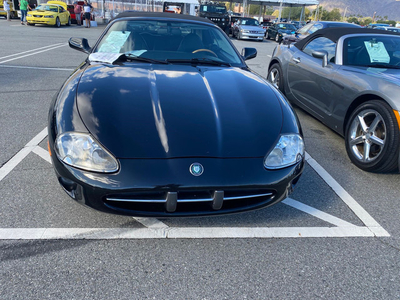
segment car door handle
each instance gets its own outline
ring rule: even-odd
[[[292,58],[292,60],[296,63],[300,63],[301,62],[300,58]]]

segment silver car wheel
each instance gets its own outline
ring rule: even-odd
[[[362,111],[356,116],[350,126],[349,144],[354,155],[357,159],[363,162],[370,162],[376,159],[381,153],[385,144],[386,138],[386,125],[381,115],[377,111],[370,109]]]
[[[275,66],[277,65],[273,65],[270,70],[268,74],[267,80],[272,84],[275,88],[280,89],[281,79],[280,81],[281,76],[280,67],[279,69]]]
[[[279,42],[279,34],[276,34],[275,39],[276,42]]]

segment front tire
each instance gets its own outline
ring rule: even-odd
[[[265,37],[268,41],[270,38],[270,37],[268,33],[268,30],[265,34]]]
[[[275,39],[275,40],[278,44],[280,41],[279,34],[276,34]]]
[[[388,172],[393,171],[398,168],[398,164],[400,141],[399,125],[392,109],[386,102],[378,100],[372,100],[364,103],[355,109],[350,118],[346,127],[345,138],[346,150],[350,159],[356,166],[365,171],[372,172]]]
[[[55,27],[59,28],[61,25],[61,23],[58,17],[56,18]]]
[[[283,76],[281,66],[277,63],[276,63],[272,65],[268,72],[267,79],[268,81],[278,89],[283,92],[284,91],[283,80]]]
[[[71,19],[69,16],[68,21],[66,25],[67,26],[71,26]]]

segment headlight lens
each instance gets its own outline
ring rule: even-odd
[[[282,36],[286,36],[288,34],[286,33],[281,33]]]
[[[52,15],[45,15],[44,18],[54,18],[54,16]]]
[[[304,156],[305,151],[304,146],[303,140],[301,136],[297,134],[287,134],[280,137],[279,141],[273,150],[269,154],[265,159],[264,164],[265,168],[270,169],[278,169],[290,166],[300,161]]]
[[[31,14],[27,14],[27,17],[32,17],[32,15]]]
[[[70,166],[90,171],[109,173],[117,171],[119,167],[116,159],[108,151],[104,149],[88,134],[83,133],[67,132],[57,137],[55,143],[55,151],[59,159]]]

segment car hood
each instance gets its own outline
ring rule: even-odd
[[[77,105],[80,116],[90,133],[104,146],[118,158],[166,158],[189,157],[263,157],[276,143],[280,133],[283,121],[281,103],[269,85],[262,79],[248,71],[237,68],[215,67],[198,67],[187,65],[152,65],[140,63],[128,64],[120,66],[99,64],[88,66],[81,78],[77,92]]]
[[[47,11],[37,10],[39,11],[35,10],[32,10],[34,11],[30,11],[29,14],[34,15],[46,16],[50,15],[54,15],[58,14],[55,12]]]

